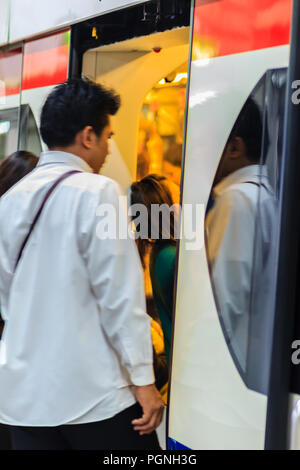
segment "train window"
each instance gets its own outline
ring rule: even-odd
[[[0,160],[17,150],[18,134],[19,132],[19,148],[22,150],[27,150],[39,155],[42,149],[40,138],[36,123],[32,112],[29,105],[22,105],[20,108],[18,107],[0,111]]]
[[[221,326],[232,357],[241,376],[249,388],[267,394],[268,388],[273,323],[276,262],[276,245],[278,222],[278,202],[286,79],[286,69],[268,70],[262,78],[244,104],[226,143],[215,178],[206,216],[206,243],[207,255],[213,289]]]

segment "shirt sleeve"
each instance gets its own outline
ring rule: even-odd
[[[155,381],[153,371],[153,356],[151,336],[150,319],[146,312],[143,273],[135,242],[125,233],[129,223],[119,187],[114,181],[108,179],[96,198],[97,204],[92,203],[89,213],[90,222],[81,233],[81,245],[91,284],[91,288],[98,305],[101,324],[113,347],[116,351],[123,366],[127,371],[131,380],[132,384],[139,386],[151,384]],[[122,233],[118,233],[121,226]]]

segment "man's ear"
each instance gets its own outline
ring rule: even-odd
[[[229,158],[234,159],[246,156],[246,147],[244,141],[241,137],[233,137],[228,144],[227,148],[228,156]]]
[[[94,130],[92,126],[85,126],[77,135],[78,143],[82,145],[85,149],[89,149],[92,147],[95,140],[95,134]]]

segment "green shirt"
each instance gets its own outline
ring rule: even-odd
[[[150,274],[151,278],[154,302],[161,322],[164,336],[165,349],[167,361],[169,365],[170,346],[171,344],[172,324],[173,302],[174,285],[176,250],[176,246],[172,244],[169,244],[159,248],[153,248],[150,260]]]

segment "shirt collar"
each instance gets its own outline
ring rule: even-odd
[[[47,151],[41,153],[39,161],[37,166],[41,166],[49,164],[63,164],[72,168],[88,172],[93,172],[92,168],[81,158],[73,154],[61,151]]]
[[[260,183],[262,177],[264,179],[264,183],[269,185],[268,180],[267,174],[267,170],[265,166],[257,165],[249,165],[242,168],[232,173],[226,177],[219,183],[216,185],[213,191],[215,197],[217,197],[223,193],[229,186],[242,183],[251,182]]]

